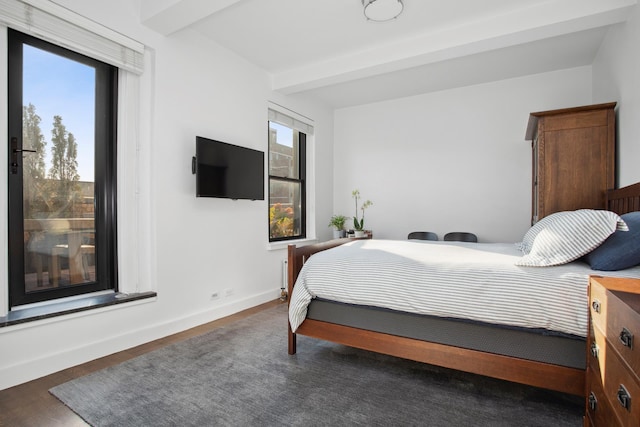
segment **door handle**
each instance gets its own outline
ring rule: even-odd
[[[11,137],[11,149],[12,153],[11,158],[11,174],[17,174],[18,170],[18,153],[29,152],[34,153],[37,151],[35,150],[18,148],[18,141],[17,137]]]

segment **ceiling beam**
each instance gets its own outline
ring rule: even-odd
[[[142,24],[163,35],[167,36],[189,26],[194,23],[206,17],[216,13],[242,0],[141,0],[141,20]]]
[[[636,6],[637,0],[563,0],[549,2],[457,27],[423,34],[419,36],[356,53],[280,72],[272,76],[272,89],[287,94],[308,90],[438,62],[572,33],[606,26],[625,21],[632,7]]]

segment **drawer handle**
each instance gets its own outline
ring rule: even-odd
[[[631,401],[631,397],[625,387],[621,384],[619,387],[617,394],[617,399],[620,404],[626,409],[630,412]]]
[[[597,407],[597,399],[594,393],[592,392],[590,392],[588,399],[588,404],[589,408],[591,411],[595,411]]]
[[[628,329],[623,327],[622,331],[620,333],[619,338],[623,345],[631,349],[633,348],[633,335]]]
[[[597,344],[596,343],[592,343],[590,348],[591,354],[593,357],[597,359],[599,356],[599,348]]]
[[[592,307],[595,313],[600,313],[601,309],[601,305],[599,301],[597,300],[593,300],[592,303]]]

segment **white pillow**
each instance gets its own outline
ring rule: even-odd
[[[617,230],[629,230],[619,215],[609,211],[584,209],[582,210],[561,212],[561,215],[555,215],[538,228],[529,253],[522,257],[515,265],[522,266],[551,266],[564,264],[579,258],[596,248]]]
[[[521,243],[516,243],[516,247],[524,253],[525,255],[530,253],[534,240],[538,233],[542,230],[549,224],[562,215],[568,212],[573,212],[571,211],[560,211],[562,212],[557,212],[544,217],[535,223],[525,234]]]

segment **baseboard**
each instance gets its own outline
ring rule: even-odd
[[[219,319],[276,299],[280,291],[271,290],[237,300],[221,306],[172,319],[133,330],[127,330],[121,334],[66,349],[57,353],[53,353],[31,359],[9,366],[0,366],[0,390],[8,388],[81,364],[158,339]]]

